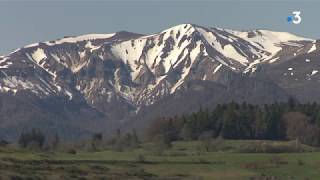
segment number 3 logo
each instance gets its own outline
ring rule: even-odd
[[[300,17],[301,12],[299,11],[293,11],[294,17],[293,21],[291,21],[295,24],[300,24],[302,20],[301,15]]]

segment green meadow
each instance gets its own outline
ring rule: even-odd
[[[304,145],[300,145],[299,152],[289,153],[277,152],[265,153],[251,151],[260,147],[256,144],[268,144],[268,147],[289,146],[287,147],[296,146],[294,142],[284,141],[280,142],[274,141],[230,140],[225,140],[210,151],[201,150],[202,142],[198,141],[180,142],[173,143],[172,147],[159,154],[152,152],[149,147],[153,144],[143,144],[138,148],[117,152],[110,150],[105,150],[92,152],[78,151],[73,154],[61,151],[52,152],[40,151],[34,151],[10,147],[4,147],[0,148],[0,179],[88,179],[133,179],[178,180],[182,179],[199,180],[230,179],[320,179],[320,153],[317,149]]]

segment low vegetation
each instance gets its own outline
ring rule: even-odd
[[[45,134],[36,128],[23,132],[16,143],[0,140],[0,179],[118,179],[183,180],[239,179],[320,179],[319,138],[320,106],[316,104],[298,104],[292,100],[287,103],[257,106],[244,103],[240,104],[232,102],[228,104],[218,106],[211,111],[207,109],[184,116],[171,118],[164,118],[154,121],[146,131],[146,134],[139,134],[134,130],[127,132],[117,131],[114,136],[105,136],[101,133],[93,134],[90,138],[71,143],[61,140],[58,134]]]
[[[8,145],[0,148],[0,179],[149,179],[162,180],[166,179],[189,180],[234,179],[316,179],[320,176],[320,162],[319,158],[320,154],[316,148],[301,144],[299,151],[296,151],[295,141],[275,141],[253,140],[218,140],[212,140],[211,145],[208,149],[204,148],[202,141],[184,141],[172,142],[170,148],[168,148],[161,153],[156,153],[149,147],[153,145],[149,143],[141,144],[137,147],[120,151],[113,149],[97,151],[86,151],[83,149],[76,149],[76,153],[60,151],[35,151],[28,149],[24,149],[18,148],[13,145]],[[270,154],[265,147],[272,149]]]

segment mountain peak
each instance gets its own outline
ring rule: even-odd
[[[179,24],[166,29],[162,31],[161,32],[161,33],[166,32],[174,31],[185,30],[196,27],[196,25],[188,23],[184,23],[186,24]]]
[[[289,90],[296,84],[297,92],[317,91],[320,87],[316,86],[320,79],[318,59],[319,45],[313,41],[293,35],[289,33],[264,30],[238,31],[219,28],[208,28],[192,24],[180,24],[155,34],[146,36],[125,31],[121,31],[111,34],[95,34],[67,37],[56,40],[28,45],[4,57],[0,57],[0,93],[9,94],[13,97],[28,94],[41,99],[58,97],[69,103],[74,101],[83,102],[112,119],[125,121],[140,112],[144,112],[146,106],[151,107],[169,99],[174,100],[180,96],[187,100],[185,104],[175,104],[174,108],[169,104],[170,109],[182,108],[195,99],[193,107],[206,101],[205,103],[222,100],[250,99],[255,93],[257,99],[273,97],[277,99],[284,97],[282,91],[274,87],[276,84]],[[269,79],[273,80],[270,86]],[[268,80],[265,84],[263,78]],[[276,91],[281,92],[274,95]]]

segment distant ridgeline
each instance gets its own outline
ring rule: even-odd
[[[233,102],[227,104],[217,105],[213,110],[205,109],[201,109],[197,112],[180,117],[164,118],[156,120],[147,130],[148,138],[152,138],[160,136],[168,141],[183,140],[194,140],[206,138],[214,138],[221,137],[227,139],[258,139],[281,140],[289,140],[293,139],[309,145],[318,146],[320,143],[320,105],[316,103],[310,104],[300,104],[291,99],[286,103],[277,103],[260,106],[244,103],[240,104]]]

